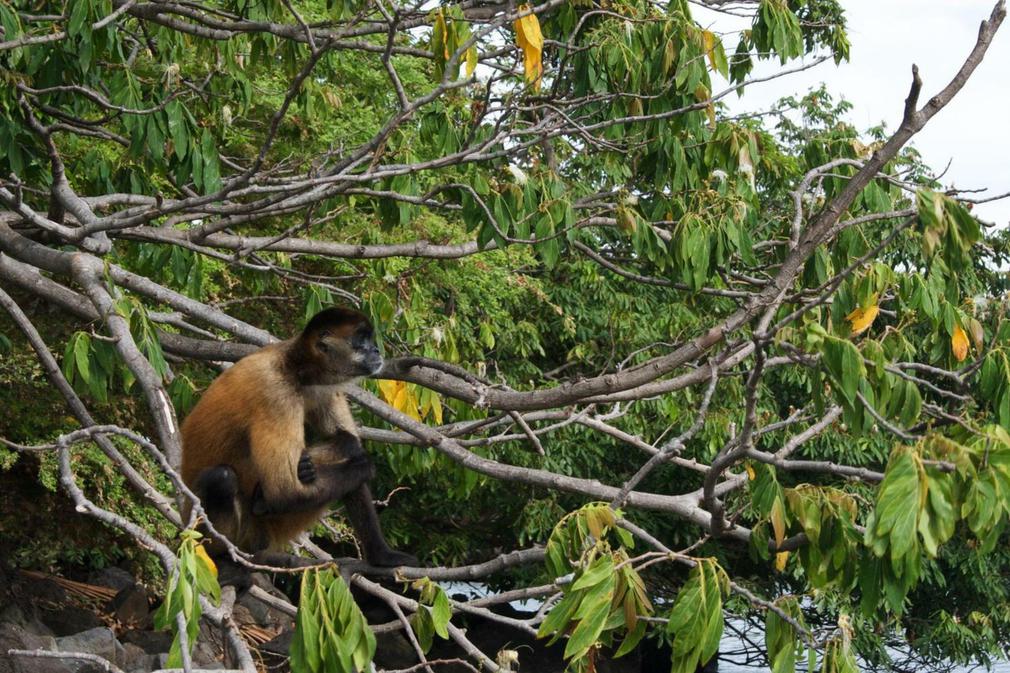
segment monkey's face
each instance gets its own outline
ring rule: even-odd
[[[383,367],[383,359],[375,341],[373,330],[367,322],[362,322],[349,334],[341,330],[321,330],[315,341],[315,348],[320,356],[322,373],[327,383],[337,384],[357,378],[369,376],[378,372]]]
[[[374,333],[372,327],[364,322],[349,339],[352,351],[352,362],[359,372],[358,376],[370,376],[378,372],[383,367],[383,358],[374,339]]]

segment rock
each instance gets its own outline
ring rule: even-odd
[[[90,574],[88,578],[88,583],[114,589],[120,591],[136,584],[136,579],[128,572],[116,567],[108,567]]]
[[[24,625],[24,628],[30,633],[37,636],[51,637],[55,637],[56,634],[48,627],[36,618],[31,616]]]
[[[193,648],[191,655],[194,667],[214,669],[223,666],[224,653],[219,645],[221,638],[221,632],[219,628],[211,626],[206,621],[202,621],[197,635],[196,644]]]
[[[21,574],[18,581],[13,583],[13,593],[23,607],[27,604],[40,604],[61,605],[68,602],[68,596],[65,589],[52,580],[34,576],[29,576]]]
[[[124,670],[131,671],[144,668],[149,664],[148,659],[150,655],[137,645],[131,643],[121,644],[122,649],[117,658],[116,664]]]
[[[159,658],[163,655],[144,655],[142,659],[138,660],[132,668],[124,669],[130,673],[149,673],[164,667],[159,665]]]
[[[251,623],[268,629],[286,629],[292,627],[293,619],[286,614],[271,607],[245,591],[236,602],[236,620],[241,615],[243,619],[248,613],[250,621],[241,623]],[[263,574],[254,572],[251,576],[251,583],[274,596],[287,600],[286,596],[277,590]]]
[[[25,626],[28,620],[24,613],[16,603],[10,602],[0,609],[0,623],[5,623],[14,624],[20,626]]]
[[[134,629],[124,633],[120,636],[120,640],[124,645],[128,643],[139,647],[147,653],[155,655],[169,652],[173,639],[173,634],[168,631],[150,631]]]
[[[401,631],[376,634],[376,652],[374,661],[377,667],[392,669],[407,668],[417,663],[417,656],[412,646]]]
[[[39,620],[47,627],[53,631],[57,637],[66,637],[93,629],[103,627],[104,623],[99,617],[89,610],[74,606],[67,605],[59,608],[44,607],[39,609],[38,614]]]
[[[245,606],[241,602],[237,602],[233,607],[232,614],[232,618],[238,626],[253,625],[258,625],[259,623],[252,611]]]
[[[147,592],[143,586],[136,584],[132,584],[120,590],[108,604],[108,608],[119,622],[126,626],[134,626],[147,625],[150,614],[149,598]]]
[[[93,654],[101,657],[110,662],[115,662],[117,657],[117,649],[118,643],[111,629],[104,627],[97,627],[73,635],[57,638],[56,643],[57,649],[62,652],[80,652]]]
[[[0,673],[69,673],[72,669],[67,662],[58,659],[40,658],[15,657],[7,654],[8,650],[13,649],[54,651],[56,647],[55,638],[44,636],[38,636],[30,633],[20,626],[14,624],[2,623],[0,627]]]
[[[272,639],[260,645],[257,649],[274,654],[285,656],[289,654],[290,647],[294,632],[290,630],[281,633]]]
[[[114,663],[121,661],[125,658],[125,649],[124,645],[117,640],[114,639],[114,643],[115,655],[114,660],[111,662]]]
[[[211,669],[224,668],[223,660],[223,654],[218,651],[211,643],[200,640],[193,649],[191,657],[195,668]]]

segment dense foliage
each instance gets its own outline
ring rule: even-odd
[[[0,551],[19,566],[102,564],[154,550],[169,578],[161,622],[194,640],[202,603],[219,589],[196,537],[177,513],[178,423],[222,365],[294,330],[331,303],[357,305],[375,321],[388,362],[378,378],[350,391],[378,464],[384,526],[394,544],[416,551],[427,567],[407,571],[416,600],[397,597],[364,579],[357,586],[407,613],[420,650],[449,637],[466,649],[440,581],[469,576],[456,569],[502,556],[489,588],[537,587],[551,608],[526,623],[543,638],[563,641],[572,670],[592,671],[597,661],[631,652],[647,637],[670,643],[672,671],[692,671],[717,653],[725,623],[762,622],[760,662],[781,673],[809,663],[826,672],[855,670],[857,655],[873,663],[989,662],[1010,644],[1010,601],[1005,526],[1010,510],[1010,326],[1005,319],[1008,237],[972,217],[970,196],[946,189],[906,143],[953,97],[981,59],[1004,15],[998,4],[956,79],[921,108],[916,74],[898,129],[854,129],[827,89],[787,100],[765,117],[734,117],[723,100],[753,87],[753,66],[847,59],[850,46],[837,0],[744,0],[728,10],[752,16],[750,30],[722,36],[695,21],[690,2],[550,0],[538,5],[404,4],[382,0],[203,0],[199,2],[14,0],[0,5],[0,298],[12,320],[0,323],[0,440],[0,532],[11,535]],[[340,575],[306,573],[292,659],[303,670],[354,670],[372,659],[376,644]],[[51,527],[19,534],[20,510],[4,495],[28,481],[57,503],[57,488],[110,532],[77,537]],[[315,538],[330,553],[347,556],[352,540],[337,511]],[[487,670],[508,670],[509,655],[467,652]]]

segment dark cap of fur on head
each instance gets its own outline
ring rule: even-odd
[[[284,359],[284,368],[296,385],[319,385],[321,355],[316,345],[326,331],[335,337],[348,339],[358,331],[365,329],[371,335],[371,327],[368,318],[362,313],[352,309],[336,307],[323,310],[313,316],[303,330],[295,339],[294,346],[286,349]]]
[[[342,327],[349,327],[352,332],[359,324],[368,322],[367,316],[358,311],[340,307],[334,307],[325,309],[315,314],[305,327],[302,335],[312,334],[328,328],[336,329]]]

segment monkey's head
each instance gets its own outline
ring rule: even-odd
[[[312,369],[311,378],[314,383],[322,385],[335,385],[374,374],[383,367],[383,359],[375,342],[373,327],[365,315],[357,311],[341,308],[329,308],[318,313],[307,324],[300,337]]]

